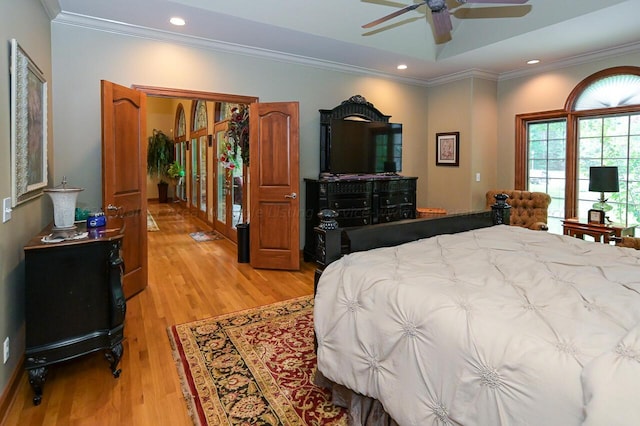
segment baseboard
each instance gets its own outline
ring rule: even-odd
[[[18,365],[18,366],[13,373],[9,381],[7,386],[4,391],[0,397],[0,424],[5,424],[6,417],[17,392],[19,384],[19,380],[23,378],[24,368],[24,358],[23,356]]]

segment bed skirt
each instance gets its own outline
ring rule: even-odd
[[[346,408],[348,412],[348,424],[352,426],[399,426],[397,422],[391,418],[382,405],[378,400],[359,394],[341,385],[335,383],[328,379],[320,372],[316,369],[314,379],[314,383],[318,386],[331,390],[332,394],[332,403],[337,406]]]

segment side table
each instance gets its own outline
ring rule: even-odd
[[[634,236],[636,225],[627,226],[620,224],[605,224],[583,223],[574,218],[575,219],[566,219],[562,221],[563,229],[563,234],[579,238],[584,239],[584,235],[588,235],[594,238],[596,241],[608,244],[612,241],[612,237]]]
[[[41,401],[43,388],[49,366],[103,349],[113,376],[117,378],[121,374],[118,365],[123,353],[124,325],[126,304],[122,288],[123,261],[121,255],[123,226],[112,228],[103,227],[90,229],[86,238],[45,244],[42,239],[50,232],[50,228],[45,229],[25,246],[25,298],[26,336],[25,367],[34,392],[33,403],[37,406]],[[82,223],[78,228],[79,233],[87,230]]]

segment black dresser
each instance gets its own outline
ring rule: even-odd
[[[368,175],[362,176],[320,179],[305,179],[306,187],[305,232],[304,261],[316,260],[315,255],[316,246],[313,228],[319,224],[318,212],[323,209],[330,209],[336,211],[338,215],[336,219],[340,227],[348,227],[379,224],[416,217],[416,189],[417,177],[412,177],[381,175]]]
[[[105,350],[105,357],[109,363],[113,376],[118,377],[120,373],[118,366],[123,351],[124,325],[126,306],[122,285],[123,263],[121,253],[123,229],[108,222],[106,227],[90,229],[87,238],[56,243],[46,243],[41,240],[51,229],[45,229],[25,246],[25,290],[26,340],[25,367],[28,373],[30,383],[35,393],[33,401],[36,406],[41,402],[43,385],[50,365],[75,358],[99,350]],[[82,233],[86,228],[79,228]]]

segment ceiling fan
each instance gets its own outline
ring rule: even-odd
[[[434,32],[437,38],[448,34],[452,29],[452,24],[449,10],[446,0],[425,0],[418,3],[413,4],[383,17],[363,25],[362,28],[371,28],[396,17],[425,5],[430,9],[432,18]],[[460,4],[472,3],[485,4],[524,4],[529,0],[454,0]]]

